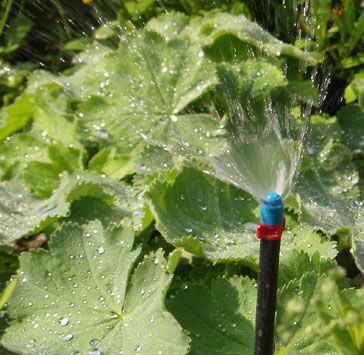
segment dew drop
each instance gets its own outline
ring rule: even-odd
[[[62,326],[65,326],[69,324],[69,319],[66,317],[63,318],[59,320],[59,324]]]
[[[63,336],[61,336],[61,339],[64,341],[69,341],[73,339],[73,335],[69,333],[70,334],[67,334]]]
[[[102,254],[106,251],[105,250],[101,245],[98,249],[97,247],[97,253]]]
[[[132,213],[133,217],[138,218],[142,217],[143,215],[144,214],[140,211],[135,211]]]
[[[92,339],[89,343],[89,344],[92,348],[93,349],[99,349],[101,345],[101,342],[97,339]]]

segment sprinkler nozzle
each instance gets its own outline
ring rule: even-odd
[[[261,201],[260,218],[260,222],[257,228],[257,237],[260,239],[273,240],[280,239],[283,231],[285,228],[284,209],[284,205],[281,196],[275,192],[268,192]]]

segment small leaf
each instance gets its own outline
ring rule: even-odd
[[[0,47],[0,54],[9,54],[17,50],[21,45],[23,41],[26,37],[30,31],[32,27],[32,22],[30,18],[26,15],[20,14],[10,24],[6,34],[6,42],[5,47]]]
[[[0,144],[0,167],[1,175],[3,175],[14,165],[19,165],[20,169],[23,169],[28,163],[33,161],[44,162],[49,162],[48,153],[48,143],[43,138],[31,133],[22,133],[13,135]]]
[[[59,86],[55,84],[50,84],[42,87],[37,90],[34,99],[34,103],[35,107],[34,111],[33,130],[42,134],[42,135],[54,140],[61,142],[66,145],[71,144],[75,146],[79,146],[76,133],[76,122],[73,121],[67,116],[68,112],[69,98],[67,94],[61,90]]]
[[[117,154],[115,147],[109,147],[101,150],[93,157],[89,163],[89,169],[108,176],[114,179],[119,180],[130,174],[135,173],[135,164],[137,160],[135,156],[137,153],[136,151],[135,154],[125,155]]]
[[[23,94],[18,97],[14,103],[10,105],[3,108],[0,112],[0,141],[2,141],[13,133],[18,131],[24,128],[28,122],[32,118],[33,112],[32,95],[28,94]]]
[[[20,173],[20,177],[25,184],[30,188],[35,195],[42,198],[46,198],[50,197],[52,193],[59,185],[61,173],[66,171],[70,174],[81,171],[83,168],[83,151],[72,147],[67,147],[60,143],[54,143],[48,147],[48,153],[49,163],[47,162],[32,161],[27,164]]]

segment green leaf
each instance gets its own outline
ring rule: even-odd
[[[176,292],[167,302],[167,307],[183,327],[190,332],[192,340],[190,354],[200,354],[205,352],[209,354],[249,354],[253,352],[254,340],[254,329],[256,305],[256,284],[246,278],[235,276],[229,279],[219,278],[211,281],[211,286],[201,283],[192,282]],[[327,280],[333,280],[325,274],[329,267],[320,265],[319,256],[315,261],[315,272],[308,272],[312,267],[308,257],[303,254],[294,253],[285,260],[293,260],[304,263],[289,271],[287,282],[278,290],[277,304],[276,349],[286,348],[289,354],[300,353],[315,353],[320,354],[329,351],[334,354],[339,354],[332,337],[322,337],[314,331],[326,324],[317,317],[317,297],[322,299],[321,307],[325,307],[327,313],[334,317],[340,309],[339,299],[336,294],[325,292],[323,288]],[[345,285],[344,281],[339,281],[341,289]]]
[[[197,55],[201,52],[199,47],[180,40],[166,42],[158,35],[154,33],[137,32],[131,34],[121,42],[120,47],[111,53],[98,55],[89,63],[83,66],[72,76],[59,79],[67,88],[80,95],[83,103],[78,110],[87,140],[96,141],[103,145],[113,145],[118,148],[121,153],[127,153],[134,149],[141,141],[141,137],[146,137],[155,126],[178,118],[178,114],[191,102],[216,83],[214,66],[206,60]],[[79,90],[81,85],[83,90]]]
[[[155,0],[134,0],[130,1],[125,1],[125,7],[129,13],[131,15],[136,18],[152,8],[153,3],[154,5]]]
[[[176,156],[174,156],[166,150],[160,147],[151,145],[144,148],[138,157],[137,161],[135,163],[135,168],[137,172],[139,177],[143,174],[158,174],[160,170],[169,170],[174,167],[176,158]],[[174,129],[172,134],[176,132]],[[169,135],[168,138],[172,138]]]
[[[65,200],[64,193],[64,186],[62,186],[47,200],[41,200],[33,197],[28,190],[19,184],[12,182],[0,182],[0,189],[2,198],[0,202],[0,223],[2,227],[0,233],[0,244],[4,244],[21,237],[43,227],[57,216],[63,216],[67,214],[68,210],[68,204]]]
[[[349,57],[345,58],[341,61],[340,66],[341,68],[346,69],[352,68],[363,64],[364,62],[364,54],[362,53],[358,53],[358,55],[354,57]]]
[[[346,104],[352,103],[356,101],[357,100],[357,96],[350,84],[349,86],[346,87],[344,92],[344,96]]]
[[[285,86],[286,82],[285,78],[281,70],[275,66],[269,63],[265,62],[260,62],[256,60],[248,60],[242,64],[242,85],[246,91],[250,91],[252,97],[261,97],[268,96],[275,88]]]
[[[90,44],[91,40],[90,38],[86,37],[82,37],[70,41],[65,44],[64,47],[65,50],[74,51],[81,51],[85,50],[88,45]]]
[[[317,230],[320,230],[329,235],[333,235],[342,229],[347,229],[351,232],[353,247],[352,252],[359,270],[364,270],[364,242],[363,207],[360,201],[344,199],[334,195],[330,194],[314,170],[308,169],[300,174],[299,178],[294,190],[298,194],[297,199],[299,203],[299,219],[302,224],[307,225]]]
[[[257,99],[270,96],[274,89],[286,86],[287,84],[285,76],[280,68],[264,60],[250,59],[242,62],[238,65],[224,64],[220,64],[218,68],[218,73],[222,83],[221,88],[218,88],[222,97],[226,96],[226,92],[228,91],[230,95],[235,94],[239,100],[244,101],[250,98]]]
[[[0,291],[2,295],[0,299],[0,309],[2,309],[7,300],[7,296],[11,290],[11,285],[7,291],[6,289],[7,285],[11,278],[17,271],[19,267],[18,257],[20,252],[10,247],[6,246],[1,246],[0,249]]]
[[[364,215],[362,205],[361,208],[357,208],[355,212],[353,212],[354,216],[355,216],[356,222],[354,226],[355,228],[352,239],[353,248],[352,252],[355,259],[356,263],[360,270],[364,273],[364,227],[363,223],[364,219]]]
[[[321,151],[331,140],[335,143],[339,142],[341,134],[341,128],[336,118],[337,117],[330,117],[327,115],[310,115],[309,129],[307,133],[307,138],[305,144],[306,149],[309,155],[319,155],[319,151]]]
[[[101,150],[93,157],[89,163],[89,169],[108,176],[114,179],[120,180],[126,176],[135,172],[135,164],[137,160],[135,156],[137,153],[129,155],[125,155],[117,154],[115,147],[109,147]]]
[[[0,55],[9,54],[17,50],[21,45],[24,39],[25,39],[32,27],[32,23],[31,19],[27,16],[20,14],[15,19],[10,25],[7,31],[6,36],[6,42],[5,47],[0,47]]]
[[[280,258],[279,277],[279,287],[284,287],[289,284],[292,280],[301,278],[305,274],[309,271],[315,272],[317,274],[323,274],[327,272],[332,269],[337,269],[337,263],[332,259],[336,256],[320,255],[317,251],[310,255],[306,251],[294,249],[291,252],[283,254]],[[310,247],[307,245],[307,251],[310,252]]]
[[[26,186],[30,188],[34,195],[40,198],[46,198],[50,197],[53,191],[58,187],[60,179],[60,171],[53,169],[53,165],[51,163],[47,163],[34,161],[29,163],[25,169],[21,173],[21,177]]]
[[[357,190],[355,187],[359,180],[359,174],[352,160],[352,155],[350,150],[345,145],[338,143],[333,143],[331,140],[317,155],[314,161],[319,175],[323,183],[330,193],[334,194],[334,195],[349,196],[355,199],[359,196]]]
[[[317,317],[317,310],[314,304],[317,295],[321,292],[321,288],[328,276],[317,274],[313,272],[308,272],[297,278],[292,280],[278,291],[277,300],[277,316],[276,320],[277,326],[277,348],[285,347],[289,353],[299,352],[306,353],[315,353],[320,354],[329,352],[335,354],[340,354],[331,337],[321,338],[314,330],[323,326],[323,322]],[[336,295],[328,293],[323,298],[322,307],[328,308],[328,313],[335,314],[339,306],[339,301]]]
[[[39,132],[44,136],[50,138],[48,139],[59,141],[66,145],[72,144],[76,146],[79,146],[76,133],[76,122],[71,120],[67,115],[69,110],[69,96],[65,92],[61,91],[58,85],[54,84],[50,84],[42,87],[37,90],[34,99],[34,114],[33,125],[32,127],[35,132]]]
[[[158,33],[163,36],[167,40],[178,38],[188,24],[189,22],[189,17],[184,14],[180,12],[170,11],[172,12],[165,13],[153,18],[146,24],[145,28],[151,31]]]
[[[146,138],[151,144],[156,145],[170,152],[173,157],[178,157],[190,161],[194,158],[202,159],[206,160],[207,157],[220,154],[226,150],[227,146],[225,138],[226,132],[223,124],[221,124],[210,115],[204,114],[195,114],[193,115],[180,115],[175,117],[171,120],[159,125],[152,130],[150,136]]]
[[[288,89],[292,95],[296,95],[302,99],[303,101],[310,102],[316,105],[319,99],[319,95],[317,91],[313,86],[312,82],[309,80],[302,81],[294,80],[290,80],[288,83]]]
[[[364,328],[363,295],[362,289],[348,289],[342,290],[338,285],[340,275],[333,274],[331,278],[328,279],[322,284],[320,292],[317,293],[315,298],[312,303],[315,308],[317,313],[323,324],[318,332],[322,339],[331,336],[335,341],[338,349],[340,349],[340,354],[350,355],[363,353],[364,347]],[[328,293],[333,294],[338,299],[339,307],[335,307],[335,313],[332,315],[332,304],[327,308],[323,306]]]
[[[120,33],[121,28],[120,27],[120,21],[116,20],[112,21],[109,21],[104,24],[98,28],[93,32],[93,36],[98,40],[104,40],[114,36]]]
[[[195,245],[192,249],[190,244],[192,238],[202,245],[204,254],[213,261],[221,261],[227,259],[234,259],[241,260],[247,258],[257,258],[259,247],[259,243],[254,234],[246,226],[257,220],[254,210],[258,205],[250,195],[228,184],[219,181],[192,168],[184,168],[178,176],[170,176],[164,181],[157,181],[148,193],[152,210],[157,222],[156,227],[170,243],[191,250],[197,250]]]
[[[329,259],[333,259],[337,256],[338,252],[336,247],[336,243],[325,236],[323,236],[318,233],[311,228],[307,228],[300,226],[293,228],[285,231],[282,238],[281,244],[281,248],[284,253],[283,256],[283,260],[288,251],[297,251],[295,252],[304,251],[308,256],[312,257],[318,253],[322,258]]]
[[[184,289],[177,291],[176,295],[167,301],[167,307],[176,318],[183,328],[189,331],[192,340],[189,354],[249,354],[253,352],[255,305],[256,289],[248,278],[241,278],[236,276],[231,279],[226,279],[220,278],[213,280],[210,288],[204,284],[190,284]]]
[[[32,95],[28,94],[23,94],[18,97],[14,103],[10,105],[3,108],[0,112],[0,141],[2,141],[13,133],[23,129],[31,118],[33,114],[33,110]]]
[[[53,190],[58,187],[61,173],[65,171],[71,173],[83,170],[84,151],[71,146],[67,147],[60,142],[56,142],[52,144],[41,135],[37,135],[33,133],[24,133],[13,136],[0,144],[0,177],[7,180],[14,179],[21,180],[28,187],[39,197],[45,198],[50,196]]]
[[[174,318],[164,310],[164,297],[172,277],[165,270],[167,264],[161,252],[149,255],[132,271],[140,251],[132,250],[133,236],[129,230],[123,229],[104,230],[99,222],[93,222],[86,225],[66,224],[51,240],[50,251],[38,250],[23,254],[20,260],[19,282],[9,302],[7,313],[13,320],[1,342],[11,351],[39,353],[49,351],[57,353],[64,352],[71,353],[75,351],[85,353],[96,351],[108,353],[119,351],[126,354],[139,353],[158,354],[158,352],[169,353],[185,353],[188,348],[188,339]]]
[[[255,235],[258,203],[247,193],[229,184],[220,181],[193,168],[186,167],[180,172],[174,171],[162,180],[162,177],[156,180],[147,194],[156,222],[156,227],[168,242],[181,247],[193,254],[206,257],[215,262],[236,260],[257,259],[259,252],[259,242]],[[286,252],[296,249],[305,251],[311,256],[318,251],[323,257],[334,258],[337,253],[334,243],[306,228],[297,227],[290,231],[285,232],[282,239],[282,250]]]
[[[187,37],[191,42],[199,44],[203,46],[211,46],[222,36],[229,34],[234,35],[243,42],[253,46],[257,48],[267,55],[277,56],[288,55],[304,61],[311,65],[315,65],[318,61],[316,56],[310,53],[305,53],[295,46],[283,43],[262,28],[255,22],[248,20],[244,15],[234,16],[227,13],[216,11],[206,13],[204,17],[196,17],[191,20],[189,26],[187,26],[181,31],[182,24],[185,25],[185,23],[179,14],[174,14],[167,18],[167,16],[162,16],[154,20],[146,27],[153,30],[168,38],[180,38]],[[172,16],[175,16],[177,25],[172,26],[173,29],[166,32],[164,26],[172,21]]]
[[[3,227],[0,233],[0,243],[3,244],[21,237],[41,230],[57,219],[67,216],[69,213],[71,203],[85,197],[92,197],[103,201],[110,206],[112,206],[113,213],[119,217],[117,221],[123,221],[126,225],[130,226],[137,231],[141,231],[148,226],[152,221],[148,218],[144,221],[147,216],[144,206],[144,200],[141,196],[137,196],[137,191],[125,184],[116,182],[105,177],[101,177],[90,173],[83,172],[82,174],[77,174],[70,177],[65,173],[62,175],[59,187],[52,194],[49,199],[43,200],[33,197],[25,187],[13,181],[0,183],[0,190],[3,197],[0,202],[0,222]],[[88,205],[84,205],[84,208],[88,209]]]
[[[364,113],[359,106],[354,104],[350,104],[345,106],[338,114],[338,119],[341,126],[343,130],[342,139],[343,141],[348,147],[357,152],[363,152],[364,143],[362,131],[363,131],[362,127],[364,127]]]
[[[20,134],[13,135],[0,144],[0,166],[1,178],[6,173],[8,169],[17,163],[22,170],[28,163],[33,161],[44,162],[49,162],[48,153],[48,144],[43,138],[31,133],[22,133]]]
[[[353,81],[350,85],[355,93],[358,99],[358,103],[362,110],[363,112],[364,110],[364,78],[360,78],[362,79],[357,79]]]
[[[50,163],[46,162],[32,161],[28,163],[20,173],[20,177],[36,196],[43,198],[48,198],[59,185],[61,173],[65,171],[71,174],[83,169],[83,152],[77,148],[67,147],[60,143],[56,143],[48,146],[48,156]]]
[[[308,169],[300,174],[299,178],[294,190],[299,194],[300,207],[301,209],[300,221],[313,227],[321,230],[329,234],[333,234],[341,227],[355,228],[355,221],[354,204],[350,201],[338,197],[330,194],[314,170]]]

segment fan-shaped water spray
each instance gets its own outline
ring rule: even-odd
[[[239,103],[234,103],[230,112],[232,124],[232,128],[227,138],[227,150],[220,155],[211,157],[210,161],[213,168],[213,173],[220,178],[250,193],[258,199],[262,197],[267,191],[275,191],[284,197],[289,193],[297,173],[301,157],[304,132],[304,127],[301,134],[302,140],[295,141],[292,136],[292,125],[290,120],[295,121],[289,109],[276,112],[270,100],[263,100],[261,110],[248,109]],[[286,117],[277,117],[281,114]],[[303,121],[300,126],[305,126]]]

